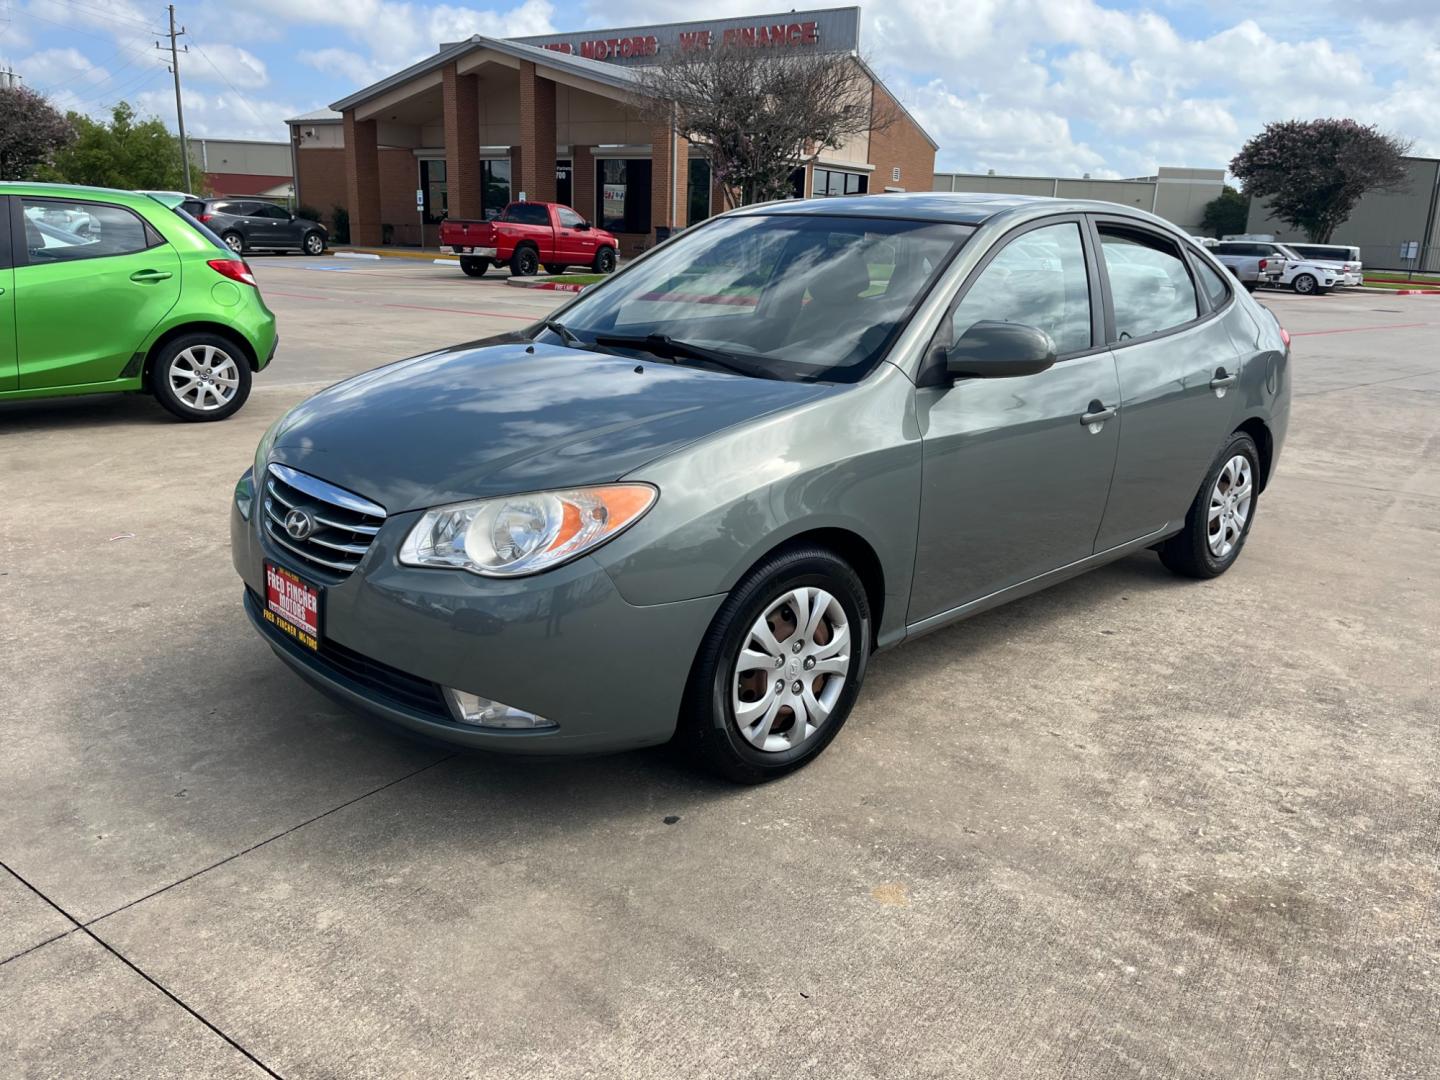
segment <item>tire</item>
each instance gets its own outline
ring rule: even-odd
[[[509,265],[512,276],[521,277],[535,276],[539,269],[538,253],[532,246],[520,246],[513,253]]]
[[[1225,572],[1238,558],[1255,518],[1259,498],[1260,462],[1256,445],[1248,434],[1237,432],[1231,436],[1208,472],[1186,516],[1184,530],[1161,545],[1159,552],[1162,563],[1177,575],[1199,579],[1214,578]],[[1231,503],[1226,498],[1229,491],[1241,485],[1248,489],[1248,497]],[[1211,510],[1220,506],[1219,529],[1211,534]],[[1231,478],[1221,487],[1228,470]],[[1243,521],[1239,520],[1236,510],[1243,512]],[[1243,459],[1243,468],[1233,464]],[[1216,536],[1223,538],[1215,544]]]
[[[1259,283],[1252,281],[1250,282],[1244,282],[1243,287],[1247,292],[1253,294],[1256,290]]]
[[[221,238],[234,254],[241,255],[244,253],[246,246],[243,236],[238,232],[231,230],[222,234]]]
[[[460,257],[460,267],[467,276],[480,277],[484,275],[489,267],[489,260],[485,258],[467,257]]]
[[[871,619],[864,586],[851,567],[827,549],[808,545],[773,553],[735,586],[715,617],[701,644],[687,687],[677,738],[707,767],[733,782],[751,784],[775,779],[802,767],[821,753],[844,725],[863,683],[872,639]],[[793,604],[802,591],[807,605],[825,602],[815,637],[827,636],[824,645],[801,639],[805,626]],[[762,623],[776,642],[767,650],[751,632]],[[737,712],[737,704],[763,706],[749,725]],[[843,664],[843,670],[809,674],[808,660],[818,666]],[[742,655],[767,658],[764,664],[741,670]],[[805,729],[795,727],[800,720],[795,704],[806,712]],[[844,680],[833,690],[830,685],[838,673]],[[781,667],[770,667],[768,657],[777,657]],[[823,708],[819,723],[812,722]]]
[[[182,420],[200,422],[223,420],[234,414],[245,402],[251,389],[252,375],[249,362],[242,349],[231,339],[209,332],[196,332],[179,336],[166,343],[153,357],[149,382],[152,393],[163,407]],[[207,372],[212,381],[208,382],[190,377],[189,372]]]
[[[1309,295],[1313,294],[1317,291],[1318,285],[1317,279],[1311,274],[1305,273],[1296,276],[1292,282],[1292,289],[1297,293],[1303,295]]]
[[[309,256],[321,256],[325,250],[325,237],[317,230],[312,230],[305,235],[302,242],[302,251]]]
[[[545,264],[545,270],[548,275],[558,275],[563,273],[566,269],[565,265],[552,263],[550,264]]]
[[[606,246],[598,249],[592,262],[592,272],[600,274],[610,274],[616,269],[616,254],[613,248]]]

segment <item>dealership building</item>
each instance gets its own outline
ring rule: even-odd
[[[803,197],[930,189],[937,146],[859,57],[860,8],[851,7],[504,40],[481,36],[442,45],[434,55],[335,102],[331,109],[287,120],[294,149],[297,200],[331,217],[336,206],[348,211],[351,240],[357,244],[436,245],[441,219],[493,217],[510,200],[559,201],[619,236],[624,254],[652,245],[657,229],[680,229],[724,208],[723,193],[713,181],[706,153],[668,125],[651,123],[637,108],[638,69],[673,55],[727,45],[832,56],[835,62],[859,64],[872,116],[886,121],[794,171],[794,191]]]

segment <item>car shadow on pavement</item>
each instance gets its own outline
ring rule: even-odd
[[[76,397],[0,402],[0,435],[42,432],[54,428],[74,429],[80,426],[105,428],[124,425],[151,424],[158,426],[179,426],[180,422],[165,412],[152,396],[141,393],[111,393]]]

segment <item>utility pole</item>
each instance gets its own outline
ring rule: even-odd
[[[176,28],[174,4],[168,5],[169,25],[168,35],[171,58],[169,69],[173,75],[180,149],[182,160],[185,191],[192,192],[190,162],[184,124],[178,56],[180,52],[188,52],[188,45],[183,48],[177,48],[177,38],[187,33],[184,27]],[[161,46],[157,41],[156,48],[161,50]]]

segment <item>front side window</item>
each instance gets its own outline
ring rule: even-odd
[[[562,206],[557,208],[558,219],[561,226],[567,228],[577,228],[585,224],[584,220],[578,213],[566,206]]]
[[[1090,288],[1079,224],[1068,222],[1030,230],[1008,243],[981,272],[954,311],[951,324],[952,341],[958,341],[969,328],[979,321],[1011,322],[1041,328],[1054,340],[1057,356],[1087,350],[1092,344]]]
[[[1100,225],[1101,246],[1112,296],[1117,340],[1124,341],[1145,337],[1182,325],[1197,318],[1199,311],[1196,290],[1181,254],[1174,242],[1152,233],[1115,226]]]
[[[130,254],[146,250],[152,243],[142,220],[129,210],[116,206],[67,200],[33,200],[21,197],[28,260],[32,265]]]
[[[656,334],[727,356],[740,371],[760,377],[845,382],[858,380],[878,363],[919,302],[972,230],[956,224],[810,215],[756,214],[719,219],[681,234],[625,274],[586,295],[563,314],[564,326],[584,344],[607,348],[606,338],[618,336],[639,341]]]

